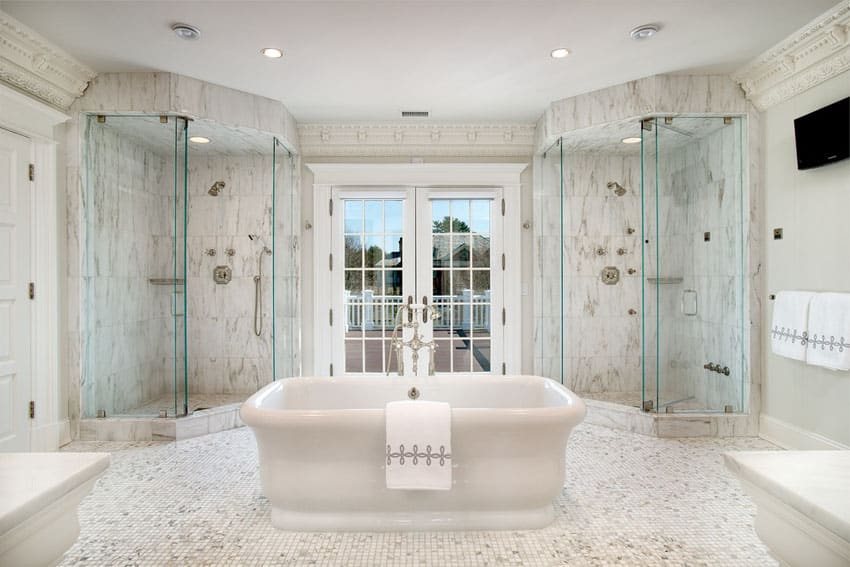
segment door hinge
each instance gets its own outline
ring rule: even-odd
[[[502,311],[502,325],[505,326],[506,324],[506,310],[503,306]]]
[[[329,309],[329,325],[332,326],[333,326],[333,310],[331,309]]]
[[[30,163],[28,169],[29,181],[34,181],[35,175],[35,168],[34,164]]]
[[[30,419],[34,419],[35,417],[35,402],[33,401],[29,401],[28,414]]]
[[[332,216],[333,214],[333,198],[329,199],[329,215]]]
[[[332,362],[329,366],[329,376],[333,377],[334,374],[333,369],[333,365]]]
[[[29,282],[28,287],[28,296],[30,300],[34,300],[35,298],[35,286],[34,282]]]
[[[506,208],[506,203],[504,198],[502,198],[501,201],[501,215],[504,216],[505,216]]]
[[[332,271],[333,269],[333,253],[329,254],[329,270]]]
[[[503,362],[502,365],[502,375],[506,375],[506,363]]]
[[[501,256],[501,265],[503,272],[506,268],[506,255],[503,253]]]

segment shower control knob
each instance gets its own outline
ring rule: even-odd
[[[637,313],[637,311],[636,310],[632,308],[633,309],[629,309],[628,312],[629,315],[636,315]]]
[[[720,368],[720,372],[725,375],[728,376],[730,375],[730,370],[728,366],[724,366],[721,370]]]
[[[704,368],[710,371],[716,371],[717,367],[714,363],[708,363],[704,365]]]
[[[598,246],[595,251],[597,256],[603,256],[607,253],[606,249],[602,246]]]
[[[632,268],[628,268],[627,273],[630,275],[632,275],[636,273],[636,269]]]
[[[624,248],[618,248],[617,250],[617,254],[621,256],[625,255],[627,252],[628,251]]]

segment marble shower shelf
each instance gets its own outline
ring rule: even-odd
[[[181,278],[149,278],[148,280],[151,285],[160,286],[172,286],[179,285],[181,286],[185,284],[185,280]]]
[[[683,282],[683,277],[647,277],[647,281],[650,283],[657,283],[661,285],[679,284]]]

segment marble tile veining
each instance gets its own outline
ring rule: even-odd
[[[659,439],[585,424],[575,430],[567,448],[565,489],[556,502],[556,520],[542,530],[506,532],[372,533],[299,533],[274,530],[270,525],[268,501],[260,494],[255,441],[247,427],[172,443],[73,443],[64,450],[112,451],[112,465],[80,508],[81,535],[77,543],[66,555],[62,565],[293,565],[348,566],[407,565],[450,566],[519,565],[529,566],[584,565],[683,565],[776,566],[752,529],[754,508],[721,461],[726,451],[774,449],[760,439]]]

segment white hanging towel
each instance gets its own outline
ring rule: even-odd
[[[780,356],[802,361],[806,361],[807,349],[809,310],[810,302],[816,294],[812,292],[796,291],[779,291],[775,300],[770,334],[772,352]]]
[[[820,366],[836,370],[850,370],[850,294],[844,293],[819,293],[813,298],[809,309],[808,326],[808,342],[807,363]]]
[[[448,403],[424,401],[398,401],[388,403],[386,407],[386,485],[388,489],[413,490],[450,490],[452,485],[451,434],[451,408]]]

